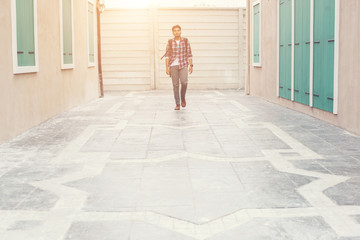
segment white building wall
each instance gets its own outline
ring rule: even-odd
[[[246,65],[246,10],[237,8],[151,8],[147,9],[118,9],[106,10],[102,17],[102,48],[104,84],[105,90],[154,89],[167,89],[172,88],[171,81],[165,71],[165,59],[159,60],[165,52],[167,40],[173,37],[171,30],[172,26],[178,24],[182,26],[182,36],[189,39],[193,51],[194,73],[189,76],[189,89],[233,89],[244,88]]]
[[[106,6],[109,8],[113,8],[136,7],[156,6],[161,7],[235,7],[237,8],[242,7],[246,7],[246,0],[184,0],[180,1],[170,0],[135,0],[131,1],[125,0],[106,0]]]

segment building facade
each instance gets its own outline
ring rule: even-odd
[[[99,93],[98,73],[96,57],[96,15],[95,2],[88,0],[61,0],[57,1],[35,0],[6,0],[0,9],[1,29],[0,49],[2,53],[0,57],[0,95],[2,100],[0,104],[0,143],[7,140],[32,127],[60,113],[98,97]]]
[[[360,20],[360,0],[276,0],[272,1],[254,0],[248,0],[249,25],[248,62],[248,74],[246,87],[247,93],[264,98],[270,101],[326,121],[359,135],[360,131],[360,49],[359,44],[360,30],[359,26]]]

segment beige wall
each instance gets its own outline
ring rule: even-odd
[[[339,73],[339,124],[345,128],[360,135],[360,49],[359,45],[360,39],[360,0],[348,0],[346,1],[340,1],[341,5],[340,10],[340,40]]]
[[[281,105],[311,115],[315,117],[329,122],[356,134],[360,135],[360,50],[359,46],[360,32],[359,26],[360,20],[360,0],[354,0],[340,1],[340,37],[339,60],[339,84],[338,113],[337,115],[301,104],[277,97],[277,10],[277,1],[261,1],[261,55],[262,67],[256,67],[250,66],[249,75],[250,73],[250,94],[264,98]],[[252,49],[252,39],[250,39],[250,49]],[[252,6],[252,0],[250,0],[250,6]],[[250,63],[252,62],[250,53]]]
[[[0,92],[1,99],[0,104],[0,142],[7,140],[28,129],[56,115],[73,107],[98,97],[98,76],[96,67],[88,68],[87,29],[87,1],[82,1],[74,0],[74,9],[75,57],[75,68],[71,70],[61,70],[60,45],[60,25],[59,1],[38,0],[38,34],[39,56],[39,72],[35,73],[17,74],[13,75],[12,56],[12,44],[11,5],[10,1],[4,1],[0,10],[1,31],[0,48]]]

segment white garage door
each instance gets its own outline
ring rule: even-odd
[[[246,34],[245,9],[162,9],[155,9],[132,10],[126,9],[106,10],[102,16],[102,57],[104,85],[105,90],[119,90],[168,89],[172,87],[170,78],[165,73],[165,60],[159,60],[165,51],[167,40],[172,37],[171,26],[178,24],[182,27],[182,36],[189,39],[193,52],[194,72],[189,78],[189,89],[231,89],[244,88],[246,63]]]

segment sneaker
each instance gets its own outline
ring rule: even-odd
[[[177,106],[173,109],[176,110],[180,110],[180,105],[175,105]]]

